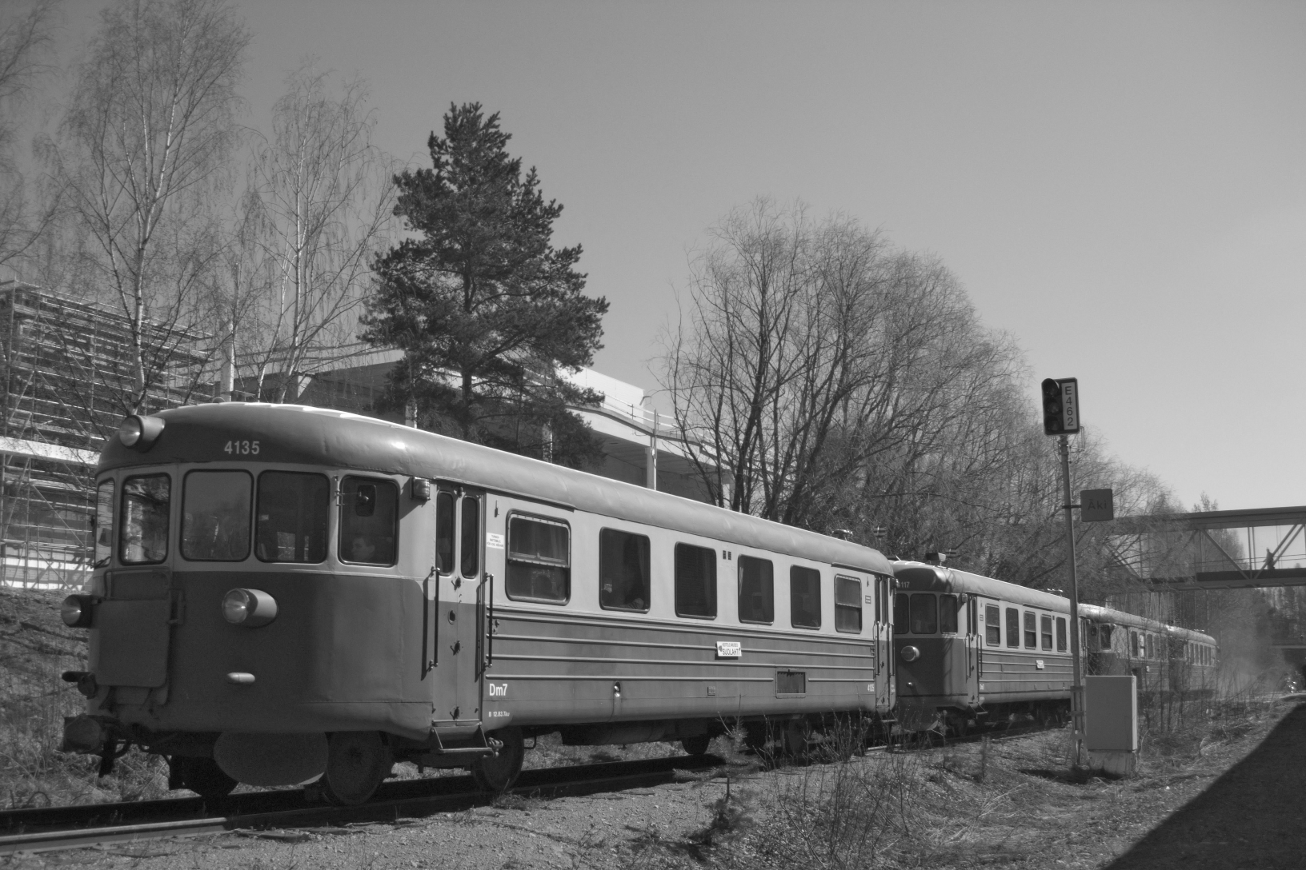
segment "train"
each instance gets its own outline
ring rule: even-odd
[[[751,745],[803,746],[834,724],[853,720],[878,735],[937,722],[962,727],[1017,710],[1055,717],[1069,699],[1068,602],[1058,596],[935,565],[890,560],[873,548],[370,417],[306,406],[230,402],[189,406],[129,417],[105,446],[95,472],[93,573],[88,588],[63,601],[63,622],[90,630],[88,669],[63,674],[86,698],[86,711],[64,723],[64,749],[100,756],[102,774],[130,747],[167,758],[170,786],[221,799],[239,783],[263,787],[314,783],[326,798],[341,805],[365,802],[398,763],[469,770],[485,790],[505,790],[520,773],[527,741],[554,732],[570,746],[677,741],[691,754],[705,753],[713,737],[740,726]],[[1088,609],[1089,654],[1110,668],[1133,668],[1128,631],[1141,631],[1142,650],[1214,650],[1208,636],[1128,621],[1125,614]]]
[[[872,548],[373,418],[312,407],[250,403],[214,403],[130,416],[103,450],[95,475],[94,569],[88,590],[64,601],[64,622],[90,629],[89,670],[64,674],[87,698],[87,710],[64,726],[65,748],[100,755],[104,771],[129,745],[168,758],[170,786],[221,798],[238,783],[289,786],[318,778],[329,800],[349,805],[366,801],[396,762],[469,769],[485,789],[505,789],[520,771],[526,739],[554,731],[576,746],[680,740],[689,753],[705,752],[711,738],[740,722],[756,736],[764,723],[781,723],[795,741],[829,716],[889,721],[895,701],[891,670],[892,564]]]
[[[1023,718],[1050,724],[1068,720],[1073,672],[1069,633],[1070,601],[1062,596],[935,564],[896,560],[893,564],[897,584],[893,625],[896,652],[897,718],[905,729],[964,733],[973,727]],[[1136,675],[1139,697],[1166,695],[1195,696],[1214,692],[1218,653],[1217,641],[1209,635],[1105,607],[1081,604],[1079,609],[1084,675]]]

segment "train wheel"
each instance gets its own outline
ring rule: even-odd
[[[328,752],[326,770],[322,779],[328,799],[337,804],[348,806],[361,804],[368,800],[391,770],[393,759],[389,749],[378,732],[336,732],[328,735]]]
[[[491,732],[490,739],[501,743],[496,755],[483,757],[474,762],[471,770],[473,777],[482,790],[498,793],[505,791],[512,786],[521,771],[524,758],[524,742],[520,728],[510,727]]]
[[[703,734],[682,739],[681,743],[682,747],[686,753],[692,756],[701,756],[707,754],[711,740],[711,734]]]
[[[225,773],[212,758],[179,756],[171,756],[169,760],[169,788],[184,788],[193,791],[210,804],[218,802],[230,795],[236,786],[237,781]]]

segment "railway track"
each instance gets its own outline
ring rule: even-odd
[[[308,788],[244,793],[230,796],[218,806],[209,807],[198,797],[122,803],[0,811],[0,856],[93,847],[111,844],[239,831],[314,828],[419,817],[435,813],[462,811],[492,800],[467,775],[385,782],[371,801],[355,808],[327,805]],[[616,762],[524,771],[510,793],[525,796],[558,797],[653,786],[673,782],[677,777],[722,765],[722,758],[711,755]],[[964,737],[951,736],[895,743],[894,750],[907,752],[935,749],[946,743],[977,742],[986,738],[998,743],[1026,737],[1042,729],[1023,725],[973,731]],[[889,748],[883,744],[867,747],[866,752],[882,752]]]
[[[144,802],[17,810],[0,813],[0,856],[90,847],[108,844],[248,830],[279,828],[309,828],[391,820],[467,809],[491,800],[466,776],[387,782],[370,802],[357,807],[336,807],[316,801],[302,789],[232,795],[219,807],[207,808],[199,797]],[[671,782],[681,775],[711,768],[722,763],[719,757],[710,755],[584,765],[523,772],[511,794],[556,797],[652,786]]]

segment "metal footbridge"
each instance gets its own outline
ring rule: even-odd
[[[1117,564],[1145,583],[1174,590],[1247,588],[1306,585],[1306,506],[1200,512],[1150,517],[1127,517],[1115,519],[1107,530],[1107,547]]]

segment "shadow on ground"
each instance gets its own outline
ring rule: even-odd
[[[1291,711],[1254,751],[1211,784],[1203,793],[1177,811],[1109,866],[1106,870],[1155,870],[1159,868],[1183,868],[1187,870],[1224,870],[1228,868],[1306,868],[1306,704]]]

